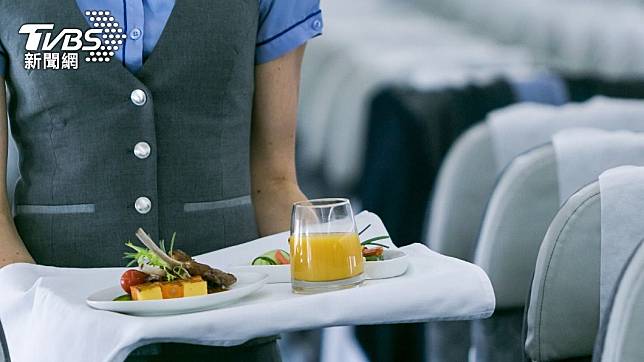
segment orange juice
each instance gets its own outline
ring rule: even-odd
[[[362,248],[357,233],[314,233],[310,234],[293,235],[290,239],[291,265],[292,277],[296,280],[314,282],[341,280],[357,276],[363,272],[363,265]]]

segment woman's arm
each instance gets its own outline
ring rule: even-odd
[[[252,198],[260,234],[265,235],[289,230],[292,203],[307,199],[298,186],[295,167],[295,140],[301,64],[304,52],[304,45],[274,61],[256,66],[255,75],[255,92],[251,138],[251,176]]]
[[[7,162],[8,138],[5,85],[4,78],[0,76],[0,268],[12,263],[21,262],[35,263],[19,236],[15,227],[11,213],[11,209],[8,201],[6,180]]]

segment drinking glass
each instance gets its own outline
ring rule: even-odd
[[[291,235],[289,239],[291,255],[291,269],[292,287],[294,292],[306,294],[348,288],[360,285],[364,279],[363,273],[364,265],[362,254],[362,248],[356,228],[353,212],[349,200],[341,198],[327,198],[300,202],[293,204],[291,224]]]

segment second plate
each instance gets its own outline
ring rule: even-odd
[[[405,273],[409,264],[409,258],[404,252],[398,249],[392,250],[384,250],[384,256],[385,260],[381,261],[373,261],[365,262],[365,274],[367,279],[382,279],[395,277]],[[291,283],[290,265],[257,265],[253,266],[249,265],[247,266],[233,266],[226,268],[232,272],[260,272],[268,275],[267,283]]]

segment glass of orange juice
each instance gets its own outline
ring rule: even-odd
[[[356,228],[352,209],[349,200],[340,198],[323,199],[311,200],[295,203],[292,210],[290,245],[292,289],[297,293],[313,293],[348,288],[360,285],[364,279],[363,274],[364,265],[362,254],[362,248]]]

